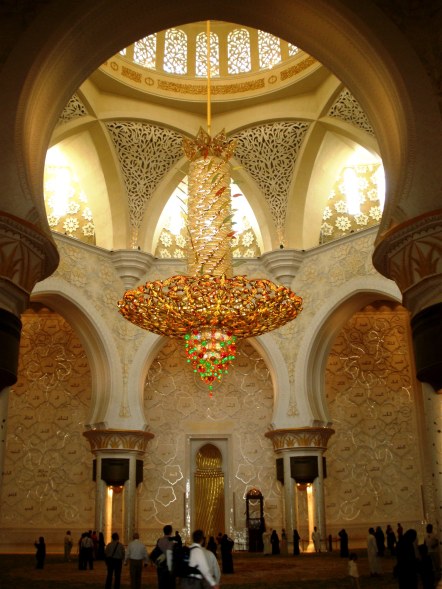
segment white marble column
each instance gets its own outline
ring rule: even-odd
[[[304,428],[282,429],[269,431],[265,435],[272,440],[275,454],[283,457],[285,521],[286,530],[292,540],[293,528],[299,529],[299,524],[297,511],[294,507],[297,493],[295,495],[290,463],[291,457],[316,457],[317,463],[317,476],[312,475],[311,480],[294,481],[304,483],[312,483],[313,501],[309,503],[309,507],[313,512],[313,525],[317,526],[326,548],[326,531],[324,485],[323,481],[324,477],[322,456],[327,447],[328,440],[335,431],[328,427],[306,427]]]
[[[313,482],[314,511],[315,511],[314,521],[321,535],[321,549],[326,551],[327,547],[326,529],[325,510],[324,481],[322,453],[318,453],[317,457],[318,463],[318,475]]]
[[[293,479],[291,478],[290,459],[290,455],[284,452],[283,457],[284,483],[285,527],[286,532],[289,542],[293,539],[293,533],[295,516],[294,509],[294,488]]]
[[[137,526],[136,491],[136,468],[137,458],[142,459],[147,449],[148,442],[154,437],[151,433],[143,431],[119,430],[92,429],[83,433],[90,443],[91,449],[97,460],[96,471],[96,493],[95,518],[97,531],[101,531],[105,524],[109,519],[105,510],[109,509],[107,491],[107,482],[102,480],[102,459],[107,458],[117,458],[129,460],[129,474],[127,479],[124,483],[123,510],[123,542],[130,541]]]
[[[129,479],[125,481],[124,490],[124,515],[123,519],[124,537],[125,544],[126,543],[130,542],[136,527],[136,456],[132,454],[129,457]]]

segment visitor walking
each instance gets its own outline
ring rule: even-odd
[[[106,546],[105,553],[105,557],[107,569],[107,575],[105,585],[105,589],[112,589],[112,582],[114,579],[114,589],[120,589],[121,579],[121,574],[123,562],[125,555],[125,548],[119,541],[119,535],[115,531],[112,535],[112,541]]]
[[[146,548],[139,538],[139,535],[136,531],[133,535],[133,540],[128,545],[124,561],[125,566],[129,562],[129,567],[131,582],[131,589],[141,589],[141,584],[143,565],[146,567],[148,563],[148,556]]]

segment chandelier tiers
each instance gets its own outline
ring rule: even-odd
[[[128,290],[118,304],[120,312],[127,320],[149,331],[174,338],[184,339],[188,361],[211,390],[215,382],[220,380],[234,360],[237,340],[261,335],[282,326],[296,317],[302,309],[302,299],[285,286],[278,286],[266,279],[249,279],[245,276],[232,276],[231,241],[233,237],[230,185],[230,159],[234,152],[236,142],[228,141],[223,131],[213,138],[201,128],[195,140],[183,139],[183,149],[189,161],[189,189],[187,207],[188,242],[187,246],[188,275],[173,276],[163,281],[148,282],[133,290]]]

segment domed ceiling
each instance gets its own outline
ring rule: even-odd
[[[187,185],[187,163],[182,148],[182,137],[193,137],[210,123],[212,136],[224,130],[229,138],[237,141],[232,167],[236,232],[232,245],[234,257],[254,257],[278,247],[308,249],[380,223],[384,196],[384,176],[377,143],[370,122],[353,96],[333,74],[299,48],[269,34],[231,23],[191,23],[141,39],[106,61],[76,92],[61,114],[48,151],[45,172],[45,200],[49,224],[53,230],[94,245],[110,249],[141,249],[160,258],[184,258],[186,237],[183,222]]]

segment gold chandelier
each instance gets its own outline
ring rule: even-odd
[[[118,304],[120,313],[128,320],[142,328],[155,333],[184,340],[187,360],[211,391],[215,382],[220,381],[235,358],[237,340],[260,335],[280,327],[295,318],[302,309],[302,299],[286,287],[276,285],[267,279],[249,279],[245,276],[232,276],[232,262],[231,241],[233,237],[230,185],[230,159],[235,151],[236,142],[227,140],[224,131],[212,138],[210,134],[210,84],[208,84],[208,133],[201,128],[194,140],[183,138],[183,149],[189,161],[187,216],[187,275],[173,276],[163,281],[152,281],[126,292]]]

